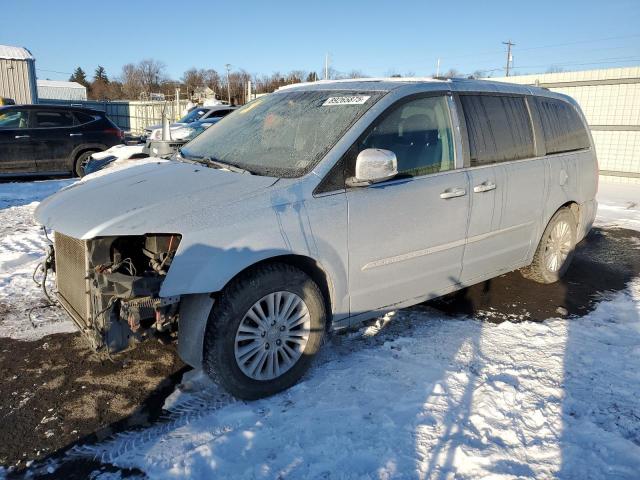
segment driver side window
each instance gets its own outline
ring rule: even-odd
[[[404,102],[386,112],[374,122],[373,127],[359,145],[359,151],[369,148],[385,149],[394,152],[397,158],[398,174],[404,176],[418,176],[450,170],[454,168],[454,150],[449,111],[446,98],[442,96],[421,98]]]

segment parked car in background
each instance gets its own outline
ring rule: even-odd
[[[223,117],[213,117],[210,118],[186,124],[175,125],[169,129],[169,140],[189,140],[193,138],[204,131],[204,130],[217,123]],[[162,140],[162,127],[151,130],[153,131],[145,138],[148,140]]]
[[[4,97],[0,97],[0,106],[13,105],[15,105],[15,101],[13,99]]]
[[[128,160],[144,159],[150,156],[160,156],[165,159],[176,153],[178,149],[203,132],[215,123],[207,120],[195,122],[171,131],[171,139],[167,142],[162,142],[162,128],[154,129],[146,142],[135,145],[117,145],[105,151],[92,154],[89,159],[84,169],[84,174],[90,174],[108,167],[115,164],[121,164]],[[162,154],[159,155],[157,147],[163,143]]]
[[[0,107],[0,176],[47,175],[71,174],[81,177],[83,166],[92,153],[104,150],[123,141],[124,133],[102,112],[83,108],[47,105],[17,105]]]
[[[186,144],[172,162],[145,165],[107,175],[63,190],[42,202],[36,210],[36,220],[55,231],[55,270],[59,301],[96,346],[113,351],[126,348],[133,337],[177,330],[179,355],[187,364],[202,368],[237,397],[253,400],[286,389],[301,379],[321,345],[326,331],[346,329],[392,310],[413,305],[518,269],[528,278],[541,283],[555,283],[569,268],[576,244],[584,238],[595,220],[598,171],[595,149],[581,109],[571,97],[535,87],[471,80],[370,79],[311,83],[287,87],[252,102]]]
[[[215,123],[227,115],[234,111],[237,107],[226,105],[214,105],[210,106],[196,107],[192,109],[182,118],[177,122],[170,125],[170,129],[177,129],[198,121],[206,121],[209,123]],[[145,134],[148,138],[152,134],[154,130],[162,128],[162,123],[145,127]]]

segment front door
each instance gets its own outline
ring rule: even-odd
[[[395,178],[379,184],[347,190],[348,209],[350,310],[353,315],[411,300],[420,300],[440,293],[447,288],[459,282],[469,213],[469,184],[465,171],[455,170],[454,147],[450,114],[446,96],[426,96],[398,102],[381,115],[353,149],[354,153],[367,148],[379,148],[392,151],[397,155],[399,175]]]
[[[0,112],[0,175],[5,174],[17,174],[36,173],[36,168],[33,140],[31,135],[32,131],[29,127],[29,110],[25,109],[5,109]]]

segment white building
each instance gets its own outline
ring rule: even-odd
[[[46,103],[47,100],[57,100],[80,101],[87,100],[87,92],[86,87],[76,82],[65,81],[43,80],[37,79],[37,86],[38,96],[40,103]]]
[[[569,95],[579,103],[586,116],[595,143],[601,174],[634,180],[626,180],[635,182],[640,181],[640,67],[629,67],[582,71],[527,75],[496,78],[490,79],[500,81],[538,86]]]
[[[38,101],[36,84],[35,59],[28,49],[21,47],[0,45],[0,97],[12,98],[17,104],[32,104]]]

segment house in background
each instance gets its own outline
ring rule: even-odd
[[[76,82],[67,81],[45,80],[41,80],[37,79],[37,90],[40,103],[45,103],[49,100],[83,101],[87,100],[87,91],[86,87]]]
[[[17,104],[31,104],[38,103],[38,97],[36,81],[35,59],[28,49],[21,47],[4,45],[0,45],[0,97],[12,98]]]

